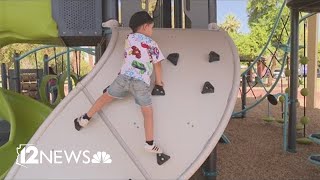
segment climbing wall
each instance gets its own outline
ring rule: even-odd
[[[75,130],[73,120],[87,111],[97,98],[101,96],[103,91],[116,77],[123,62],[123,51],[125,38],[130,31],[121,28],[114,29],[110,43],[106,51],[96,66],[56,108],[38,130],[29,143],[44,151],[57,150],[74,151],[87,150],[91,152],[87,155],[94,159],[101,156],[109,163],[91,163],[87,164],[79,163],[72,163],[52,164],[45,162],[39,165],[28,165],[27,169],[16,164],[10,171],[7,178],[90,178],[123,179],[188,179],[201,165],[216,145],[228,123],[235,104],[239,85],[239,58],[233,42],[224,31],[203,30],[155,29],[153,39],[157,42],[163,53],[168,58],[162,61],[164,86],[151,88],[154,113],[154,131],[155,141],[164,149],[164,153],[171,157],[168,161],[162,164],[157,161],[156,155],[144,152],[144,124],[142,115],[132,96],[129,96],[122,100],[116,100],[93,117],[88,126],[80,131]]]

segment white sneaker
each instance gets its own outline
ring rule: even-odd
[[[78,131],[82,128],[87,126],[89,122],[89,120],[88,119],[84,119],[83,116],[79,116],[81,117],[75,119],[74,121],[75,127]]]
[[[150,145],[147,143],[146,142],[144,147],[147,152],[156,153],[162,153],[162,149],[159,147],[155,145],[155,143],[152,144],[154,145]]]

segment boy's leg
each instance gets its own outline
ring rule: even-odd
[[[153,120],[153,110],[152,105],[151,94],[149,90],[149,85],[140,80],[136,80],[132,82],[132,85],[130,90],[135,97],[135,100],[138,105],[140,105],[141,109],[144,119],[145,139],[146,139],[145,148],[148,152],[157,153],[162,153],[162,152],[161,148],[156,145],[156,143],[154,143],[153,130],[154,125]]]
[[[144,118],[145,138],[146,138],[145,148],[148,152],[157,153],[162,153],[162,152],[161,148],[154,143],[153,132],[153,110],[151,105],[147,105],[149,106],[141,106],[141,110]]]
[[[107,93],[109,92],[106,92],[98,98],[93,105],[86,114],[85,114],[78,118],[74,120],[75,127],[78,131],[83,127],[87,126],[87,125],[92,116],[93,117],[95,113],[101,110],[103,106],[111,102],[114,98]]]
[[[144,121],[145,135],[146,141],[153,141],[153,110],[151,105],[149,106],[145,106],[141,107],[142,115],[143,113]]]
[[[109,92],[106,92],[98,98],[92,107],[91,107],[87,113],[87,115],[89,118],[93,117],[95,113],[101,110],[103,106],[111,102],[114,98],[107,93]]]
[[[94,114],[102,109],[102,107],[109,103],[115,98],[120,98],[120,99],[126,96],[127,95],[128,87],[128,83],[125,77],[121,75],[119,75],[107,89],[106,92],[95,101],[94,105],[90,108],[88,112],[82,116],[74,120],[75,127],[78,131],[83,127],[85,127],[89,122],[90,118],[94,116]]]

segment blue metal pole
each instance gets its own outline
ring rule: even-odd
[[[208,21],[209,25],[211,23],[217,23],[217,0],[208,0]]]
[[[44,64],[43,73],[44,75],[48,75],[49,73],[48,63],[47,58],[48,60],[48,55],[46,54],[44,54],[43,60]],[[47,96],[49,100],[49,87],[47,84],[46,89],[46,98]]]
[[[7,64],[3,63],[1,65],[1,70],[2,84],[2,88],[7,89],[8,89],[7,84],[7,74],[6,65]]]
[[[174,15],[175,19],[174,20],[175,24],[175,28],[182,28],[182,9],[183,11],[182,7],[183,9],[182,4],[182,0],[174,0]]]
[[[47,46],[38,47],[40,48],[35,48],[35,49],[28,52],[24,54],[23,54],[16,58],[17,61],[19,61],[33,53],[39,51],[43,49],[55,47],[59,47],[58,46],[50,45],[45,45]],[[88,48],[74,47],[70,47],[70,49],[77,50],[79,50],[85,52],[89,54],[94,55],[94,49],[92,48]],[[60,54],[61,55],[65,53],[67,52],[65,52],[61,54]],[[59,56],[59,54],[57,55],[58,56]]]
[[[241,95],[242,105],[242,109],[243,111],[246,107],[246,93],[247,89],[246,91],[247,87],[247,78],[246,74],[243,74],[242,77],[242,90]],[[246,117],[246,113],[245,111],[241,113],[241,117],[244,118]]]
[[[218,176],[217,167],[217,148],[214,148],[214,149],[203,164],[201,168],[202,168],[203,176],[204,176],[206,180],[216,180],[217,174]]]
[[[207,180],[216,180],[217,174],[217,148],[216,146],[205,162],[208,171],[205,175]],[[216,23],[217,21],[217,0],[208,0],[208,24],[211,23]],[[186,3],[189,3],[190,5],[190,1]],[[242,116],[245,116],[243,113]]]
[[[288,99],[288,95],[286,92],[284,95],[285,99],[284,104],[285,108],[284,106],[284,113],[283,117],[284,121],[283,128],[283,145],[284,151],[285,151],[289,150],[286,148],[288,148],[287,144],[289,143],[287,143],[288,139],[287,137],[288,131],[288,103],[289,103]]]
[[[56,55],[57,58],[61,56],[64,56],[62,55],[69,53],[67,51],[63,51],[65,52],[62,52]],[[94,51],[93,53],[94,50],[92,48],[92,51],[83,51],[84,52],[91,55],[95,55]],[[70,51],[69,52],[73,52],[77,50],[80,51],[81,51],[83,50],[76,48],[78,49],[74,48],[70,48]],[[47,57],[49,58],[45,61],[49,61],[48,62],[54,59],[56,57],[52,56],[54,57]]]
[[[102,1],[103,13],[103,21],[107,21],[111,19],[119,20],[118,19],[118,0],[108,0],[106,1]]]
[[[72,84],[70,76],[70,49],[68,46],[67,51],[67,68],[68,82],[68,92],[70,93],[72,90]]]
[[[46,53],[43,58],[44,66],[44,67],[43,71],[44,75],[48,75],[49,74],[48,69],[48,60],[47,62],[48,58],[48,56]]]
[[[46,46],[42,46],[34,49],[26,53],[21,55],[22,56],[17,57],[16,60],[19,61],[28,56],[31,54],[32,54],[37,51],[48,48],[52,47],[56,47],[53,45],[44,45]]]
[[[21,87],[20,72],[20,61],[15,60],[19,57],[19,54],[17,53],[15,53],[13,58],[14,60],[14,72],[15,88],[15,92],[20,93],[21,91]]]
[[[290,76],[290,93],[289,98],[290,96],[289,105],[289,124],[288,143],[288,151],[293,153],[296,152],[296,132],[297,110],[296,104],[297,94],[298,72],[298,60],[299,38],[299,10],[295,8],[291,9],[291,54],[290,71],[291,69]]]
[[[102,48],[100,44],[99,43],[96,47],[95,45],[95,64],[99,61],[102,55],[101,51],[101,47]]]

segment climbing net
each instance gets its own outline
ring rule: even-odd
[[[269,94],[274,93],[289,93],[289,78],[290,72],[289,68],[290,59],[289,55],[290,51],[290,44],[289,25],[290,15],[284,16],[283,15],[285,4],[285,2],[279,11],[273,28],[266,44],[261,52],[253,62],[249,62],[249,66],[241,75],[241,86],[239,89],[239,94],[241,95],[241,99],[242,105],[241,110],[235,110],[232,117],[244,117],[246,112],[256,106],[264,100]],[[308,14],[300,18],[300,23],[305,21],[304,20],[314,14]],[[281,33],[276,33],[278,29]],[[250,97],[250,101],[246,101],[249,99]],[[303,48],[304,46],[299,47]]]
[[[233,114],[234,117],[244,117],[245,113],[260,103],[278,86],[278,82],[281,81],[280,91],[283,91],[282,86],[284,75],[284,67],[288,60],[288,52],[290,51],[289,42],[289,22],[290,16],[282,16],[284,10],[285,4],[284,3],[278,13],[274,26],[271,31],[271,33],[264,47],[260,53],[257,57],[253,62],[249,62],[249,66],[241,75],[241,86],[239,89],[239,94],[241,94],[242,107],[241,110],[235,111]],[[249,102],[246,101],[250,96],[253,100]],[[277,33],[277,30],[280,30],[280,33]]]

